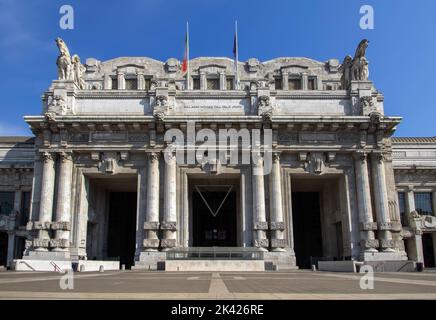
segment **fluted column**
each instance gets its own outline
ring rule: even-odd
[[[374,196],[378,229],[378,235],[381,249],[386,252],[391,252],[396,251],[393,249],[392,236],[391,231],[392,227],[389,215],[389,211],[388,198],[385,174],[383,154],[379,152],[372,153],[372,177],[374,189]]]
[[[37,251],[47,251],[49,246],[50,236],[49,232],[52,219],[53,201],[55,178],[55,165],[53,155],[45,151],[41,156],[43,161],[43,169],[41,183],[41,195],[39,213],[39,220],[34,223],[34,228],[39,230],[37,239],[34,239],[33,244]]]
[[[161,224],[161,228],[164,232],[164,238],[161,242],[161,246],[163,250],[167,250],[172,247],[176,246],[177,227],[176,206],[176,157],[174,153],[170,152],[171,153],[166,153],[165,160],[164,188],[164,220]]]
[[[153,152],[148,154],[148,166],[147,189],[147,202],[146,217],[144,225],[144,228],[146,232],[145,238],[143,244],[145,251],[157,251],[159,246],[158,232],[159,226],[159,157],[159,153]]]
[[[270,187],[271,221],[270,220],[271,239],[271,243],[272,251],[284,251],[285,243],[283,231],[284,231],[283,211],[282,200],[281,175],[281,171],[280,158],[278,153],[274,153],[273,156],[272,170],[270,176],[270,182],[269,180]]]
[[[361,238],[361,242],[360,242],[362,250],[368,252],[376,252],[379,245],[378,241],[376,240],[374,231],[377,230],[377,223],[374,223],[371,202],[371,196],[367,160],[367,155],[363,152],[357,152],[354,154],[357,195],[359,215]]]
[[[71,227],[70,223],[71,219],[71,193],[72,175],[73,165],[72,154],[69,152],[61,152],[59,155],[59,176],[57,194],[56,217],[56,221],[53,225],[53,229],[55,229],[55,239],[51,241],[51,246],[54,247],[53,251],[68,251],[70,244],[70,233]]]
[[[252,168],[253,192],[253,218],[254,240],[254,246],[263,249],[268,247],[269,243],[266,237],[266,232],[268,229],[268,225],[266,219],[265,204],[264,181],[263,159],[258,155],[253,161]]]

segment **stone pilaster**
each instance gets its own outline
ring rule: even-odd
[[[117,74],[118,90],[124,90],[125,88],[125,79],[124,75],[125,76],[124,72],[120,72],[120,70]]]
[[[273,155],[272,172],[271,170],[269,185],[270,183],[270,191],[271,217],[270,221],[271,239],[271,243],[272,251],[285,251],[283,248],[286,246],[284,236],[284,231],[283,210],[282,199],[281,176],[281,170],[280,159],[279,154],[275,153]]]
[[[145,238],[143,244],[145,251],[157,251],[159,246],[158,232],[159,226],[159,153],[153,152],[148,154],[148,167],[147,190],[147,203],[146,216],[144,225],[144,229],[146,232]]]
[[[265,203],[264,184],[263,159],[258,155],[256,159],[253,160],[252,167],[253,193],[253,216],[254,242],[254,246],[266,250],[269,245],[268,239],[266,237],[266,232],[268,229],[268,224],[266,220]]]
[[[161,228],[163,231],[163,238],[161,242],[161,246],[163,250],[167,250],[172,247],[176,246],[177,227],[176,206],[176,171],[177,167],[176,162],[176,155],[172,152],[167,152],[165,156],[165,164],[164,187],[164,220],[161,224]]]
[[[55,231],[55,239],[51,239],[51,246],[54,247],[53,251],[69,251],[70,239],[71,207],[71,191],[72,177],[73,163],[72,154],[69,152],[61,152],[59,155],[59,176],[57,193],[56,216],[56,222],[52,224],[52,227]]]
[[[33,224],[33,228],[38,230],[38,238],[34,240],[33,246],[35,247],[37,251],[47,251],[49,246],[50,236],[49,232],[51,223],[52,221],[53,199],[55,180],[55,164],[53,154],[46,152],[42,153],[43,165],[41,193],[39,216],[39,220]]]
[[[360,243],[362,251],[371,252],[377,252],[379,244],[375,237],[374,231],[377,230],[377,224],[373,220],[373,216],[371,202],[371,196],[367,160],[367,155],[363,152],[357,152],[354,154],[355,164],[356,184],[360,227],[361,239]]]
[[[394,252],[394,246],[391,231],[392,228],[389,215],[389,208],[384,163],[384,158],[382,152],[374,152],[371,154],[372,174],[372,179],[374,190],[374,200],[376,212],[378,232],[378,236],[381,250],[385,252]]]
[[[287,72],[282,72],[282,89],[284,90],[288,90],[289,88],[289,73]]]

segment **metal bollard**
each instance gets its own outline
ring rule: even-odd
[[[315,265],[310,266],[312,267],[312,271],[316,271],[316,265]]]
[[[79,270],[80,272],[84,272],[85,270],[85,265],[81,264],[83,265],[80,265],[80,269]]]
[[[126,270],[125,265],[126,264],[122,264],[121,266],[121,270],[124,270],[122,271]]]
[[[104,272],[104,267],[105,266],[101,265],[99,267],[99,272],[102,273]]]

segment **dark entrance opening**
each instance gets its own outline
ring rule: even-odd
[[[193,246],[200,247],[210,247],[215,246],[228,247],[237,246],[237,241],[236,235],[237,229],[237,204],[235,191],[211,191],[194,189],[192,194],[193,216]]]
[[[8,244],[8,234],[5,232],[0,232],[0,266],[2,266],[6,267],[7,266],[7,262]]]
[[[293,230],[294,236],[294,247],[296,258],[297,267],[306,269],[311,267],[311,258],[318,258],[322,256],[322,241],[321,228],[320,211],[319,192],[292,192],[292,199]]]
[[[134,192],[109,192],[109,219],[108,242],[108,256],[114,258],[119,257],[120,262],[120,266],[124,264],[126,269],[130,269],[134,264],[134,260],[136,236],[136,200],[137,194]]]
[[[435,268],[435,262],[434,247],[433,238],[431,233],[424,233],[422,236],[423,251],[424,259],[424,266],[427,268]]]

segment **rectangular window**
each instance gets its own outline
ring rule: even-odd
[[[400,212],[401,224],[406,227],[407,221],[405,218],[406,210],[405,193],[403,192],[398,192],[399,210]]]
[[[146,90],[150,90],[151,82],[151,80],[149,79],[144,79],[144,89]]]
[[[226,78],[226,89],[229,90],[234,90],[234,83],[233,78]]]
[[[316,90],[315,85],[315,79],[313,78],[309,78],[308,81],[308,90]]]
[[[421,215],[431,215],[433,214],[432,205],[432,196],[430,192],[415,192],[414,194],[416,211]]]
[[[193,78],[193,90],[200,90],[200,79],[198,78]]]
[[[136,79],[130,78],[132,79],[127,79],[125,80],[125,84],[126,90],[137,90],[138,88],[138,83],[137,79]]]
[[[218,90],[220,89],[219,84],[219,79],[215,78],[211,78],[213,79],[207,79],[207,90]]]
[[[14,205],[14,201],[15,193],[13,192],[0,192],[0,215],[8,215],[12,212]]]
[[[297,78],[290,78],[289,81],[289,90],[300,90],[301,88],[301,80]]]
[[[20,222],[20,226],[25,226],[29,220],[30,208],[31,193],[29,192],[23,192],[22,195],[21,203]]]
[[[118,79],[116,78],[112,78],[112,87],[111,85],[112,90],[118,90]]]
[[[282,90],[282,78],[275,78],[275,89],[278,90]]]

